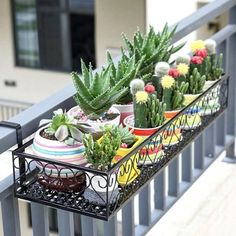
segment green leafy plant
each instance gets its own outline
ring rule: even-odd
[[[180,50],[185,44],[185,43],[175,46],[172,45],[172,40],[176,30],[177,26],[170,30],[167,24],[166,24],[161,32],[159,32],[156,34],[153,27],[150,27],[149,31],[147,35],[143,35],[139,30],[135,33],[132,42],[129,40],[125,34],[122,34],[123,40],[128,52],[127,56],[122,48],[122,53],[126,59],[127,62],[129,58],[131,58],[135,55],[136,62],[140,61],[144,57],[143,61],[141,65],[138,74],[138,78],[142,78],[146,81],[150,79],[154,71],[155,64],[161,61],[169,62],[170,56]]]
[[[206,69],[205,70],[206,80],[214,80],[219,79],[221,75],[222,75],[224,71],[222,67],[223,55],[222,53],[218,55],[216,54],[207,56],[205,59],[205,65]]]
[[[99,118],[114,104],[118,102],[121,98],[127,94],[128,88],[124,86],[129,79],[129,77],[125,77],[120,80],[116,83],[114,83],[114,79],[112,79],[112,66],[110,65],[105,68],[103,68],[101,72],[97,72],[93,73],[91,66],[88,69],[81,59],[82,76],[75,72],[72,72],[72,77],[75,87],[77,91],[75,97],[74,97],[76,102],[88,118],[95,120]]]
[[[63,142],[64,142],[68,145],[72,145],[77,142],[82,142],[83,133],[92,132],[94,132],[93,128],[89,125],[85,123],[81,123],[74,119],[74,117],[70,116],[65,112],[64,113],[62,109],[57,109],[59,110],[54,111],[54,115],[49,125],[45,130],[46,133],[55,137],[58,141]]]
[[[91,164],[92,168],[99,170],[108,170],[111,166],[112,160],[115,155],[121,144],[121,140],[120,133],[118,132],[114,132],[114,130],[112,126],[105,126],[104,128],[104,132],[102,138],[96,141],[95,142],[91,134],[85,134],[83,137],[83,143],[85,147],[85,157],[90,164]]]

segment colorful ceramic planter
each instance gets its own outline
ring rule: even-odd
[[[162,135],[156,137],[140,150],[139,155],[140,153],[139,162],[141,164],[147,165],[156,163],[160,157],[161,158],[164,155],[162,139]],[[134,116],[132,115],[125,118],[124,121],[125,126],[129,127],[130,130],[137,136],[141,137],[143,141],[158,130],[161,127],[149,128],[138,128],[134,127]]]
[[[84,151],[85,151],[84,147],[82,143],[77,143],[73,146],[69,146],[62,142],[55,140],[50,140],[45,138],[41,136],[41,132],[46,128],[44,127],[38,130],[35,135],[32,147],[32,150],[34,154],[40,157],[44,157],[50,159],[67,163],[79,165],[86,163],[84,156]],[[69,168],[64,167],[59,165],[55,165],[47,163],[41,162],[37,162],[37,165],[40,170],[41,175],[39,179],[42,185],[49,188],[59,190],[67,190],[80,191],[85,184],[85,179],[82,175],[82,172]]]
[[[117,127],[120,123],[120,114],[119,110],[114,107],[111,107],[108,112],[108,113],[115,114],[119,114],[118,116],[111,120],[102,121],[98,120],[92,120],[88,119],[82,120],[80,121],[85,122],[87,123],[93,127],[95,131],[100,132],[101,130],[100,126],[111,125],[117,125]],[[75,116],[73,117],[78,117],[79,115],[82,111],[79,106],[74,106],[76,107],[72,107],[67,113],[70,115]]]
[[[127,161],[123,163],[119,170],[118,180],[119,184],[123,186],[127,185],[131,183],[139,176],[140,172],[140,171],[138,168],[139,155],[138,154],[131,156]],[[136,136],[136,140],[132,147],[128,148],[119,148],[113,160],[113,163],[117,163],[119,161],[128,154],[135,148],[142,143],[143,139],[142,137],[138,136]]]
[[[124,105],[118,104],[114,104],[113,107],[117,109],[117,111],[118,109],[121,115],[120,119],[120,123],[123,124],[123,120],[128,116],[133,114],[133,105],[132,103],[130,104]]]
[[[184,118],[183,129],[187,130],[194,129],[200,126],[201,124],[201,118],[200,113],[202,108],[201,107],[200,103],[194,105],[187,110],[183,116],[184,116]],[[193,102],[196,98],[202,94],[186,94],[184,95],[185,99],[184,104],[186,106]]]

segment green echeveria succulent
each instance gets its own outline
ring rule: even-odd
[[[85,123],[79,122],[78,121],[74,119],[74,117],[69,115],[61,109],[57,109],[59,110],[54,111],[54,115],[49,125],[45,130],[45,132],[49,134],[54,136],[58,141],[66,143],[68,145],[72,145],[77,142],[82,142],[83,133],[92,132],[94,132],[93,128],[89,125]]]

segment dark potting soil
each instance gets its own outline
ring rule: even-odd
[[[46,139],[51,140],[57,140],[54,135],[51,135],[44,131],[46,130],[44,129],[40,131],[40,136]]]

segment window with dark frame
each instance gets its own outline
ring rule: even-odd
[[[13,19],[14,27],[16,66],[61,71],[81,71],[80,64],[81,57],[88,65],[89,61],[94,66],[96,66],[95,55],[95,34],[94,11],[94,0],[37,0],[12,0]]]

